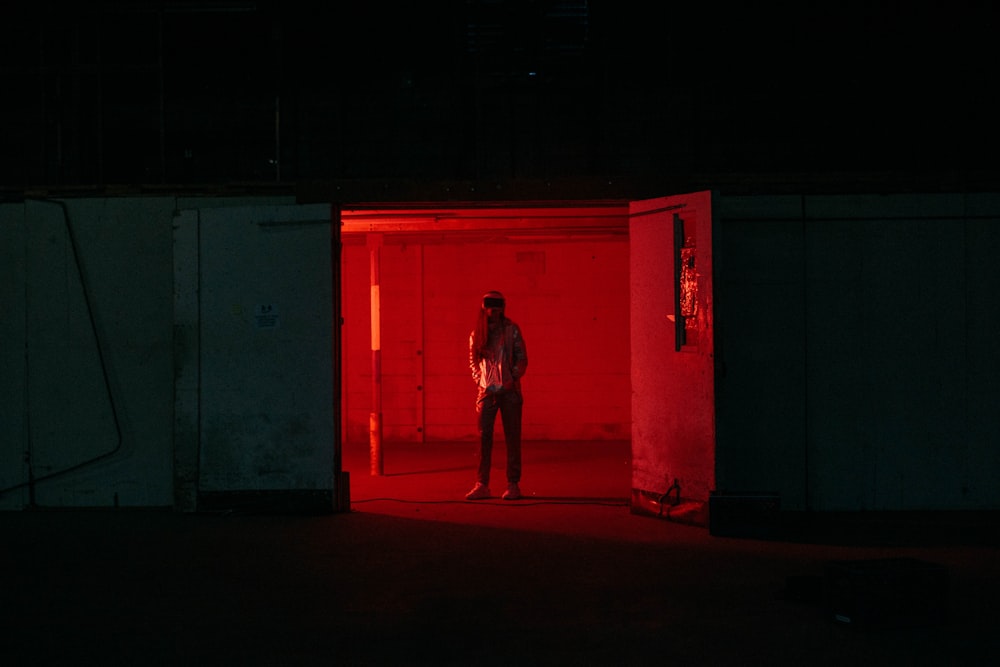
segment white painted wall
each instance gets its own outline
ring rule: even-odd
[[[334,452],[335,448],[332,327],[334,307],[330,205],[305,206],[249,206],[200,210],[199,231],[200,438],[199,493],[257,491],[321,491],[334,489]]]
[[[624,236],[613,240],[467,241],[412,243],[386,242],[381,249],[383,428],[386,442],[476,441],[475,390],[468,367],[468,337],[480,308],[482,293],[498,288],[508,299],[507,315],[520,325],[528,347],[529,365],[522,386],[525,396],[523,438],[545,440],[628,440],[629,433],[628,239]],[[347,446],[368,446],[369,413],[372,408],[370,324],[370,251],[364,244],[345,245],[343,256],[344,358],[344,390]]]

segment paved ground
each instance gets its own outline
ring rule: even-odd
[[[707,530],[629,512],[628,448],[585,443],[530,443],[525,452],[524,501],[462,501],[472,483],[476,452],[468,444],[386,449],[383,476],[370,476],[367,450],[347,450],[344,461],[351,478],[352,511],[328,516],[180,514],[165,510],[35,511],[0,513],[1,660],[10,665],[761,665],[985,665],[999,654],[1000,549],[992,519],[955,526],[936,517],[902,526],[875,522],[798,533],[793,541],[712,537]],[[831,562],[865,563],[888,558],[933,565],[946,571],[945,618],[891,628],[860,627],[833,621],[818,589]],[[933,587],[915,591],[909,587],[911,608],[936,598]]]

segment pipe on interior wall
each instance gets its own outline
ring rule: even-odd
[[[370,473],[374,476],[382,476],[384,471],[382,445],[382,414],[380,324],[380,252],[383,241],[381,234],[368,234],[367,241],[370,253],[370,289],[372,388],[372,408],[369,425],[370,461]]]

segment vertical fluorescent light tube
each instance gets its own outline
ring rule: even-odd
[[[372,411],[370,415],[369,437],[370,451],[370,473],[374,476],[380,476],[384,473],[382,446],[382,410],[381,377],[380,320],[380,250],[382,239],[380,234],[372,234],[367,237],[370,253],[371,290],[370,301],[371,325],[372,383]]]

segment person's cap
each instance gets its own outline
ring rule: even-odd
[[[483,308],[501,308],[505,307],[505,300],[503,295],[498,291],[489,291],[484,294],[482,299],[483,303]]]

